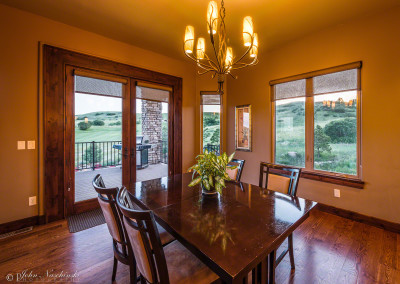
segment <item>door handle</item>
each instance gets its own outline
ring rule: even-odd
[[[127,157],[128,155],[128,148],[126,147],[125,146],[123,156]]]

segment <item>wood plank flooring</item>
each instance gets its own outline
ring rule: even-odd
[[[296,268],[294,272],[290,271],[289,257],[285,258],[277,268],[276,273],[276,283],[400,283],[400,235],[374,227],[316,210],[311,215],[309,219],[294,232],[294,249]],[[68,232],[66,220],[42,226],[38,226],[31,232],[0,241],[0,283],[9,283],[6,278],[10,273],[15,283],[18,274],[26,270],[27,275],[30,271],[32,279],[41,282],[49,280],[64,280],[64,282],[95,283],[110,283],[111,279],[113,255],[110,236],[105,224],[80,232],[72,234]],[[119,264],[116,283],[129,283],[129,274],[126,266]],[[65,274],[73,275],[75,272],[77,276],[68,278]],[[64,273],[63,277],[59,278],[57,274]]]

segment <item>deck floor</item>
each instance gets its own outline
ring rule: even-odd
[[[105,168],[93,170],[81,171],[75,173],[75,202],[77,202],[89,199],[96,198],[97,194],[93,188],[91,183],[93,179],[97,174],[101,174],[105,183],[107,187],[120,187],[122,183],[122,171],[121,167],[113,167],[111,168]],[[143,181],[163,177],[168,175],[168,164],[158,163],[160,164],[149,165],[146,169],[137,169],[137,181]]]

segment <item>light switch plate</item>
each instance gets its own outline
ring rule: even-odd
[[[334,197],[340,198],[340,189],[334,189]]]
[[[36,205],[37,201],[36,200],[36,196],[31,196],[33,197],[29,197],[29,206],[33,206]]]
[[[35,149],[35,141],[27,141],[27,149]]]
[[[24,150],[25,148],[25,141],[17,141],[17,149],[20,150]]]

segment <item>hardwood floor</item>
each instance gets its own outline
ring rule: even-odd
[[[374,227],[316,210],[294,233],[294,242],[296,270],[291,273],[289,258],[285,258],[277,268],[276,273],[276,283],[400,283],[400,235]],[[11,283],[6,280],[6,276],[11,273],[15,281],[18,274],[27,269],[27,275],[31,270],[33,275],[32,280],[42,276],[41,280],[61,280],[55,275],[47,277],[47,271],[51,273],[78,274],[74,282],[85,283],[110,283],[111,279],[113,255],[110,237],[105,224],[74,234],[69,233],[66,221],[59,221],[54,223],[36,227],[32,232],[2,240],[0,240],[0,283]],[[128,268],[120,263],[118,269],[116,283],[128,283]],[[63,277],[65,281],[75,279]]]

